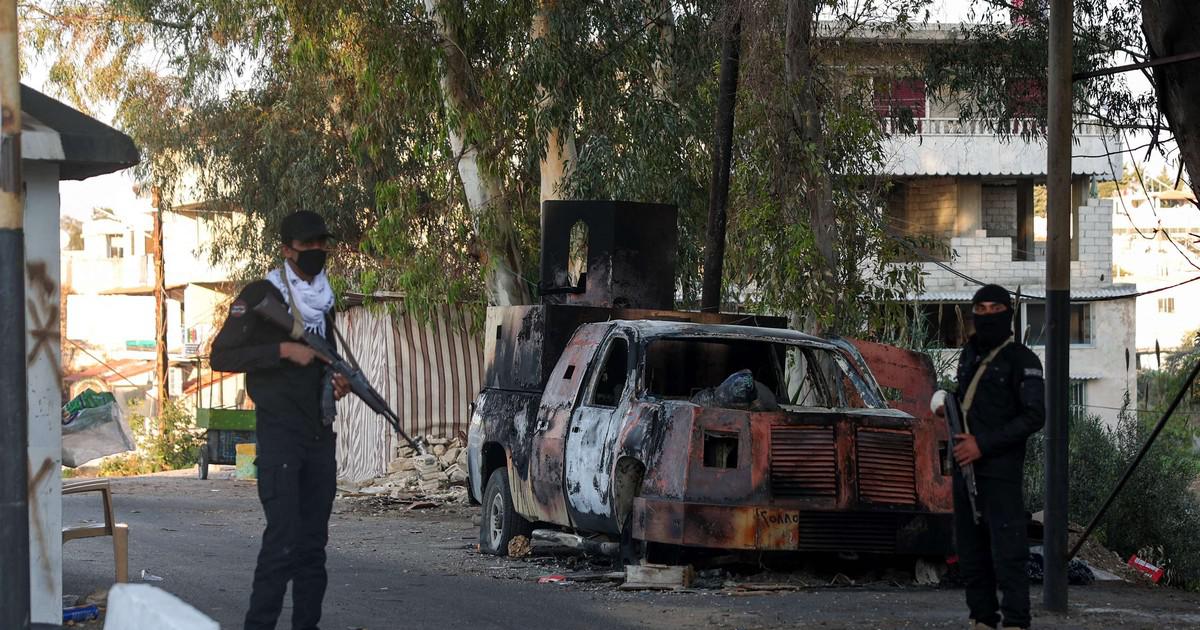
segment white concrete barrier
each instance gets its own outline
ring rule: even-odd
[[[219,630],[219,624],[170,593],[146,584],[116,584],[110,589],[104,630]]]

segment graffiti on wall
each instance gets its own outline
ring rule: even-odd
[[[57,282],[49,276],[47,265],[44,261],[29,261],[26,266],[28,285],[29,289],[26,301],[30,332],[33,342],[27,353],[27,367],[31,367],[41,355],[44,355],[57,374],[61,375],[60,358],[58,354],[58,348],[60,340],[60,309],[59,300],[56,294]]]

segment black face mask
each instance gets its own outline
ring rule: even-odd
[[[985,315],[974,315],[974,324],[976,339],[983,348],[991,348],[997,346],[1013,334],[1012,330],[1013,310],[1009,308],[1002,312]]]
[[[325,265],[327,258],[327,251],[320,249],[311,249],[309,250],[299,251],[296,261],[297,267],[305,274],[309,276],[314,277],[322,271]]]

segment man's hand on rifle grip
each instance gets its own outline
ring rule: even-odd
[[[955,434],[955,445],[953,450],[955,459],[960,466],[965,466],[981,459],[982,455],[975,438],[972,434]]]
[[[334,399],[339,400],[351,392],[350,383],[343,375],[335,373],[333,376],[334,394]]]

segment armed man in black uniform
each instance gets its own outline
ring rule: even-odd
[[[958,367],[956,396],[963,410],[967,433],[955,436],[954,458],[962,466],[973,463],[977,488],[977,505],[981,516],[976,524],[963,475],[955,475],[954,486],[956,545],[973,629],[995,628],[1003,615],[1003,628],[1029,628],[1031,621],[1026,566],[1029,554],[1022,484],[1027,439],[1043,427],[1045,415],[1043,370],[1040,360],[1030,349],[1013,338],[1013,308],[1009,291],[995,284],[982,286],[973,297],[972,309],[975,332],[963,348]],[[1003,596],[1002,605],[997,599],[997,588]]]
[[[284,218],[280,232],[283,264],[266,277],[245,287],[232,304],[226,321],[213,343],[210,361],[214,371],[245,372],[247,390],[256,407],[258,490],[267,522],[254,576],[250,605],[245,620],[245,630],[275,629],[289,580],[292,584],[294,630],[317,630],[327,581],[325,566],[328,522],[336,489],[335,432],[322,421],[321,398],[327,379],[333,379],[335,399],[348,393],[346,380],[331,375],[308,346],[291,341],[288,332],[260,318],[252,309],[269,295],[287,305],[300,326],[335,343],[333,324],[334,297],[324,270],[329,232],[323,219],[312,211],[298,211]]]

